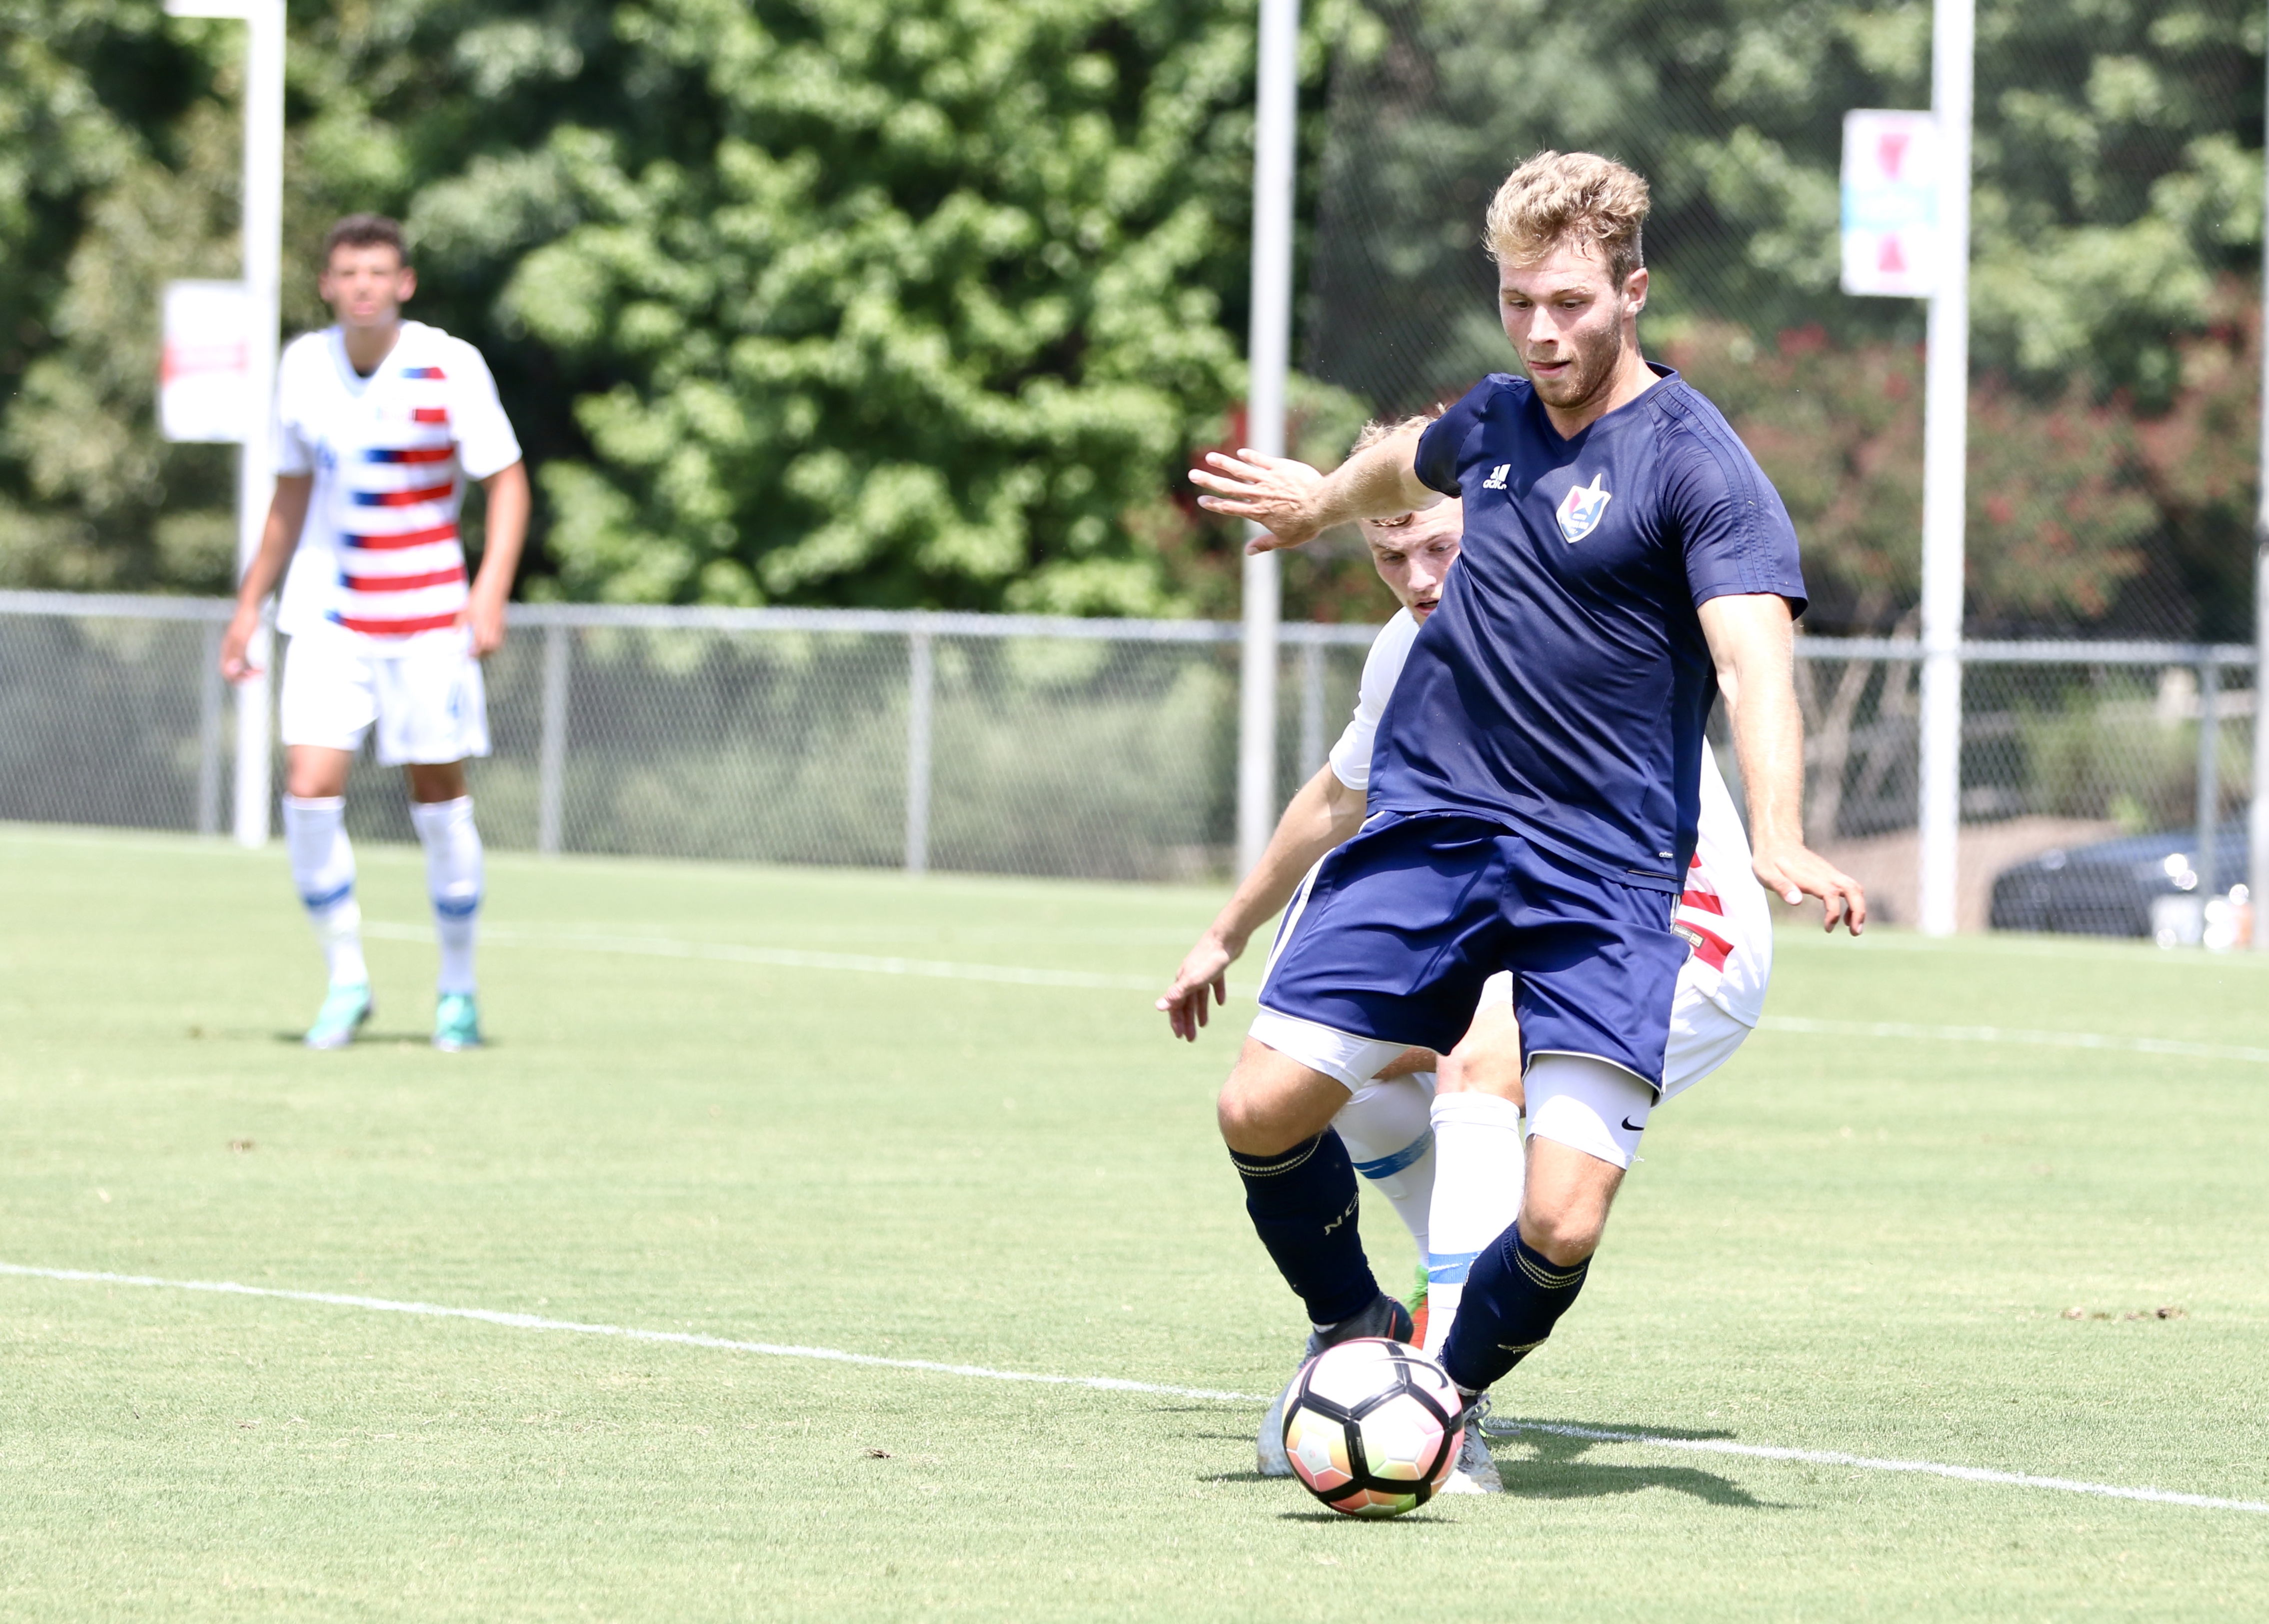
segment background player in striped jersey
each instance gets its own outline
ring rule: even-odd
[[[280,700],[280,728],[288,759],[283,812],[292,875],[328,961],[329,992],[306,1041],[313,1048],[344,1047],[373,1010],[343,802],[351,762],[374,726],[379,762],[404,767],[441,945],[433,1044],[455,1051],[480,1042],[472,951],[484,866],[462,763],[490,751],[479,661],[505,640],[505,609],[525,535],[530,497],[521,451],[484,362],[473,346],[400,314],[417,285],[396,223],[360,214],[338,221],[329,234],[319,288],[336,323],[292,341],[280,358],[276,424],[278,477],[261,547],[244,577],[220,660],[233,682],[252,673],[248,653],[268,594],[283,579],[277,630],[290,638]],[[488,499],[482,570],[469,587],[457,520],[466,478],[481,481]]]
[[[1470,1030],[1448,1058],[1409,1050],[1352,1093],[1332,1124],[1356,1170],[1398,1210],[1424,1261],[1428,1281],[1421,1330],[1427,1350],[1438,1354],[1452,1326],[1472,1260],[1518,1217],[1523,1191],[1521,1052],[1510,975],[1500,971],[1486,983]],[[1208,1001],[1226,1001],[1226,971],[1260,926],[1288,905],[1320,858],[1362,826],[1376,731],[1419,627],[1438,602],[1463,528],[1463,505],[1453,498],[1430,510],[1360,524],[1380,574],[1404,607],[1380,630],[1366,659],[1354,714],[1326,764],[1291,801],[1262,858],[1187,956],[1158,1008],[1185,1039],[1206,1023]],[[1674,926],[1693,946],[1677,985],[1661,1098],[1681,1093],[1723,1064],[1760,1020],[1771,960],[1770,906],[1752,872],[1748,842],[1713,753],[1704,747],[1697,844]],[[1502,1485],[1477,1427],[1469,1427],[1449,1492],[1494,1492]],[[1277,1424],[1282,1398],[1261,1423],[1258,1461],[1263,1475],[1290,1475]],[[1346,1334],[1394,1334],[1399,1323],[1312,1335],[1305,1356]],[[1484,1177],[1437,1182],[1441,1162],[1474,1163]],[[1374,423],[1355,442],[1359,454],[1393,431]],[[1393,1321],[1393,1308],[1382,1301],[1371,1318]]]

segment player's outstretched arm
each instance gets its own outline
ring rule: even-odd
[[[262,606],[280,579],[298,543],[310,501],[313,475],[278,476],[258,550],[240,581],[235,611],[224,634],[219,660],[220,672],[228,682],[241,682],[259,670],[249,662],[248,648],[259,628]]]
[[[481,481],[487,500],[481,567],[469,594],[465,616],[476,657],[484,658],[502,645],[506,636],[506,609],[524,543],[531,506],[530,491],[524,461],[517,461]]]
[[[1309,867],[1359,829],[1365,815],[1365,794],[1347,786],[1327,764],[1293,796],[1261,857],[1212,924],[1186,955],[1170,987],[1154,1006],[1167,1015],[1174,1035],[1192,1043],[1208,1021],[1209,1001],[1226,1003],[1226,968],[1242,954],[1253,931],[1286,905]]]
[[[1425,419],[1412,419],[1377,443],[1356,454],[1328,476],[1290,458],[1272,457],[1245,447],[1234,456],[1211,452],[1190,475],[1192,483],[1208,493],[1197,498],[1207,510],[1255,521],[1270,534],[1246,543],[1250,553],[1302,544],[1332,526],[1363,519],[1389,517],[1434,506],[1443,496],[1418,480],[1414,464]]]
[[[1768,890],[1793,905],[1807,894],[1823,899],[1825,928],[1832,932],[1840,921],[1856,937],[1866,922],[1866,901],[1861,885],[1805,845],[1802,830],[1803,749],[1801,717],[1793,685],[1792,617],[1786,600],[1770,594],[1726,595],[1711,599],[1698,610],[1731,720],[1736,753],[1749,807],[1755,873]]]

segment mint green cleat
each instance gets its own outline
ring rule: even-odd
[[[307,1031],[303,1041],[307,1048],[322,1051],[342,1049],[351,1044],[358,1029],[371,1018],[373,1004],[371,990],[366,983],[331,985],[313,1026]]]
[[[442,994],[437,1004],[432,1044],[436,1049],[452,1052],[479,1046],[482,1043],[477,1002],[473,994]]]

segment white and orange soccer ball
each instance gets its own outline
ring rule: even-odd
[[[1454,1385],[1441,1367],[1416,1348],[1385,1338],[1360,1338],[1334,1346],[1308,1362],[1296,1378],[1283,1413],[1283,1441],[1296,1475],[1322,1503],[1345,1515],[1376,1517],[1399,1516],[1428,1502],[1450,1476],[1459,1454],[1460,1403]]]

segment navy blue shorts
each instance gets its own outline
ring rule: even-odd
[[[1511,972],[1524,1062],[1541,1052],[1597,1056],[1660,1088],[1675,986],[1690,947],[1671,929],[1676,896],[1615,882],[1556,856],[1497,824],[1461,815],[1381,815],[1322,861],[1286,912],[1259,996],[1263,1010],[1363,1039],[1449,1052],[1470,1027],[1485,979],[1501,969]]]

